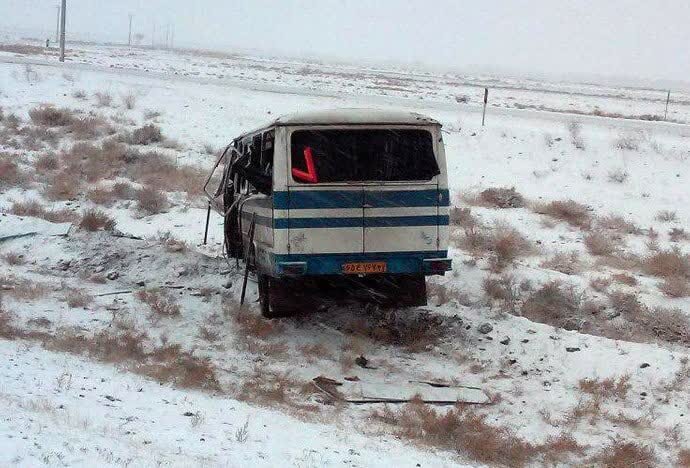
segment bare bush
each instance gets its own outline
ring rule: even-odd
[[[568,129],[570,136],[571,142],[576,149],[581,150],[585,150],[586,147],[581,133],[582,131],[582,125],[578,122],[573,121],[568,125]]]
[[[47,183],[44,187],[44,193],[46,197],[52,200],[75,200],[80,192],[82,181],[78,173],[76,173],[67,169],[64,169],[54,174],[47,179]]]
[[[611,285],[613,281],[609,278],[603,277],[599,277],[597,278],[593,278],[590,282],[590,287],[596,291],[601,293],[602,292],[606,292]]]
[[[658,221],[668,223],[673,222],[677,220],[677,214],[675,211],[667,210],[661,210],[656,214],[655,219]]]
[[[668,297],[677,298],[690,297],[690,282],[686,278],[675,276],[666,277],[659,286],[659,290]]]
[[[518,305],[521,295],[521,288],[516,282],[514,276],[505,274],[498,277],[489,276],[483,280],[482,287],[488,298],[495,301],[498,301],[504,311],[516,315],[518,314]]]
[[[566,324],[577,325],[579,313],[579,308],[582,301],[581,295],[575,291],[574,287],[564,285],[558,281],[552,281],[543,285],[529,296],[525,300],[522,307],[522,315],[534,321],[555,325],[563,328]]]
[[[8,265],[16,266],[25,264],[26,262],[24,255],[16,252],[6,252],[0,256]]]
[[[21,170],[15,159],[8,156],[0,155],[0,188],[8,188],[18,186],[25,186],[29,179],[28,174]]]
[[[103,118],[94,116],[88,116],[75,119],[73,123],[69,126],[69,130],[76,140],[91,140],[108,135],[112,135],[115,131]]]
[[[608,172],[608,178],[609,182],[621,184],[625,183],[629,177],[629,173],[623,169],[615,169]]]
[[[525,206],[525,201],[522,195],[516,191],[514,187],[509,188],[490,188],[482,191],[479,195],[479,200],[483,205],[498,208],[519,208]]]
[[[569,253],[557,253],[549,259],[542,262],[541,267],[553,270],[568,275],[573,275],[578,273],[582,270],[582,266],[579,255],[575,250]]]
[[[76,289],[70,289],[66,294],[64,298],[70,308],[85,308],[90,305],[93,301],[93,297],[84,290]]]
[[[144,118],[147,120],[154,120],[158,118],[162,115],[161,112],[149,109],[144,112]]]
[[[158,318],[163,317],[177,317],[181,315],[181,311],[179,306],[175,301],[173,297],[160,290],[153,289],[151,290],[144,290],[137,292],[137,298],[149,306],[153,316]]]
[[[131,200],[136,198],[136,189],[130,183],[126,182],[116,182],[112,187],[112,194],[117,198],[123,200]]]
[[[621,150],[634,151],[639,151],[639,147],[640,141],[638,136],[634,135],[623,135],[616,139],[614,143],[614,147]]]
[[[28,111],[31,119],[35,124],[48,127],[63,127],[71,125],[75,119],[74,113],[72,110],[64,108],[57,108],[51,105],[42,105]]]
[[[122,95],[121,96],[122,105],[128,110],[131,110],[135,108],[137,99],[135,94],[131,93],[126,94]]]
[[[611,235],[598,231],[593,231],[584,236],[584,242],[587,249],[590,254],[596,256],[609,256],[617,253],[620,249],[620,244],[622,240]]]
[[[537,213],[545,215],[557,220],[566,222],[572,226],[585,229],[590,228],[592,221],[592,216],[588,207],[572,200],[567,200],[563,201],[553,201],[547,204],[537,206],[535,210]]]
[[[89,190],[86,195],[87,199],[95,204],[105,206],[111,206],[115,201],[115,197],[112,191],[105,188],[98,187],[93,189]]]
[[[626,441],[620,438],[616,438],[595,457],[594,461],[608,468],[621,468],[640,467],[651,468],[657,466],[657,461],[652,449],[647,446],[640,446],[633,442]]]
[[[491,261],[493,270],[501,270],[519,258],[530,255],[534,250],[530,242],[518,231],[514,228],[498,222],[490,237],[488,248],[492,254]]]
[[[80,218],[75,212],[67,209],[51,210],[47,210],[39,201],[30,199],[25,201],[20,201],[14,202],[9,211],[18,216],[31,216],[41,218],[51,222],[57,223],[74,222]]]
[[[622,234],[628,234],[637,235],[642,234],[642,230],[632,222],[627,220],[621,216],[615,215],[607,215],[596,219],[596,228],[602,230],[609,230],[616,231]]]
[[[111,94],[107,92],[97,92],[93,95],[99,107],[111,107],[113,99]]]
[[[51,153],[44,153],[35,160],[34,166],[37,172],[44,173],[57,170],[59,167],[59,160],[55,154]]]
[[[157,214],[166,211],[169,205],[166,196],[160,191],[146,185],[145,187],[137,191],[135,197],[137,201],[137,206],[138,210],[149,215]]]
[[[136,129],[129,135],[128,140],[129,143],[135,145],[149,145],[153,143],[158,143],[163,141],[163,137],[160,128],[153,124],[148,124]]]
[[[103,211],[95,209],[88,209],[83,214],[79,226],[82,229],[90,231],[108,230],[109,231],[113,230],[116,224],[115,220]]]
[[[450,223],[455,226],[466,227],[478,224],[478,221],[474,217],[471,212],[471,208],[460,208],[455,206],[452,206],[449,213],[450,217]]]
[[[582,379],[577,383],[580,391],[587,393],[598,399],[603,400],[612,399],[625,400],[629,391],[633,387],[630,383],[630,375],[626,374],[616,378],[609,377],[605,379],[589,378]]]
[[[87,97],[85,91],[81,90],[76,90],[72,93],[72,97],[79,100],[85,100]]]
[[[675,227],[670,229],[668,234],[671,242],[675,242],[686,241],[690,240],[690,235],[682,228],[677,228]]]
[[[690,256],[681,252],[677,247],[670,250],[661,250],[652,253],[642,260],[643,271],[649,275],[666,278],[671,277],[675,277],[690,278]]]

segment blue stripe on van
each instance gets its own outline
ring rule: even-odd
[[[335,218],[331,217],[327,218],[275,218],[274,223],[274,229],[307,229],[326,228],[379,227],[424,226],[434,226],[438,225],[445,226],[449,225],[449,216],[433,216],[413,216],[391,217],[357,217]]]
[[[282,275],[279,263],[298,262],[306,263],[305,275],[313,275],[342,274],[342,267],[344,263],[353,262],[376,262],[385,261],[387,265],[387,273],[396,274],[424,273],[423,259],[447,258],[448,251],[419,251],[417,252],[397,252],[363,253],[315,254],[273,254],[273,263],[276,269],[275,274]]]
[[[343,190],[331,190],[309,191],[304,190],[282,191],[273,192],[274,209],[313,209],[358,208],[363,207],[365,202],[373,208],[404,207],[449,206],[449,191],[445,189],[433,189],[431,190],[397,190],[393,191]]]

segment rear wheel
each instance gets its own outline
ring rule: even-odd
[[[427,292],[425,275],[396,275],[390,277],[384,282],[386,291],[384,293],[388,298],[390,304],[399,307],[418,307],[427,305]]]
[[[294,315],[300,311],[300,303],[299,298],[295,293],[300,290],[293,287],[295,282],[288,279],[270,277],[261,273],[258,278],[258,287],[260,307],[262,315],[266,318],[273,318],[288,317]]]

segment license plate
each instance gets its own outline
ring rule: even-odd
[[[348,274],[362,274],[381,273],[385,273],[387,270],[387,266],[386,262],[359,262],[357,263],[347,263],[343,264],[343,273]]]

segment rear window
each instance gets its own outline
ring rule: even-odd
[[[372,181],[428,181],[440,173],[433,149],[433,141],[431,133],[426,130],[412,129],[351,129],[346,130],[299,130],[292,133],[291,146],[292,174],[294,181],[305,183],[351,182]]]

